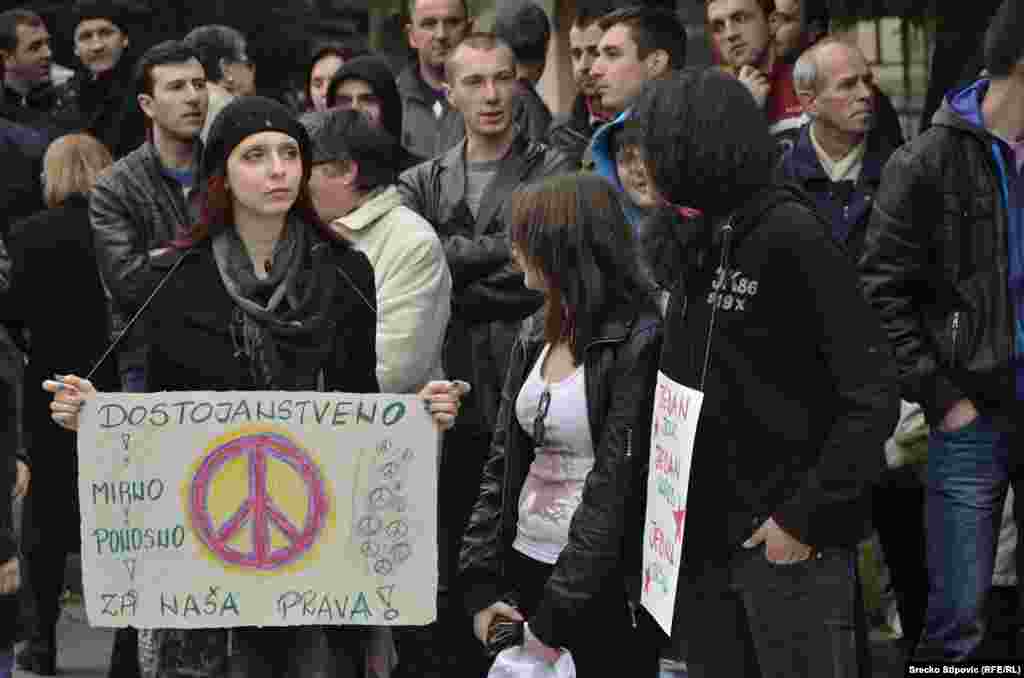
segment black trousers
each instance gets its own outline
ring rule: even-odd
[[[924,515],[925,489],[912,466],[884,471],[881,481],[873,490],[872,507],[873,524],[878,534],[896,595],[903,634],[903,647],[908,656],[912,656],[923,627],[928,597],[928,574],[927,570]]]
[[[702,565],[697,572],[693,566],[681,572],[674,625],[685,640],[685,656],[691,678],[854,678],[863,675],[866,637],[858,621],[859,596],[854,549],[828,549],[803,562],[790,565],[774,565],[767,560],[763,546],[748,550],[738,549],[727,563]]]

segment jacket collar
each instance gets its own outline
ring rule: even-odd
[[[518,127],[510,148],[500,166],[496,175],[483,194],[475,222],[475,233],[483,233],[495,216],[507,196],[507,189],[520,183],[525,170],[530,166],[537,148],[529,139],[523,129]],[[454,202],[462,202],[466,188],[465,155],[467,140],[464,136],[462,140],[440,158],[442,195],[450,196]]]
[[[419,60],[414,60],[402,71],[397,80],[398,88],[402,98],[415,100],[429,106],[433,104],[438,98],[434,90],[423,80],[419,70]]]
[[[594,347],[602,344],[621,343],[626,341],[641,317],[642,307],[620,303],[605,317],[592,340],[584,349],[584,353]],[[542,308],[524,321],[521,330],[520,336],[529,349],[534,349],[545,342],[544,331],[544,309]]]
[[[353,231],[361,231],[370,227],[401,204],[401,198],[396,186],[392,185],[378,191],[362,204],[350,213],[335,221],[343,227]]]
[[[830,181],[830,178],[823,168],[810,135],[811,123],[803,127],[790,155],[788,161],[790,173],[802,183],[808,181]],[[886,161],[894,149],[889,146],[875,127],[869,134],[867,140],[867,147],[857,185],[868,183],[878,183]]]

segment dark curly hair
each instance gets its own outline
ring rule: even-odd
[[[775,148],[765,117],[744,85],[730,75],[712,67],[703,69],[689,68],[647,83],[634,105],[628,128],[639,131],[644,158],[659,196],[672,204],[658,208],[644,223],[641,230],[641,245],[645,260],[654,279],[664,287],[672,287],[677,281],[692,244],[709,235],[709,227],[725,218],[772,182]],[[694,208],[703,214],[698,216],[679,207]]]
[[[649,171],[660,195],[672,203],[697,208],[713,221],[724,217],[763,187],[771,183],[775,149],[766,118],[745,86],[732,76],[713,68],[690,68],[647,83],[634,106],[629,124],[642,130],[642,142]]]

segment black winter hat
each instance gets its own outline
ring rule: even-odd
[[[260,96],[244,96],[235,99],[221,110],[211,125],[200,163],[200,185],[204,185],[211,177],[224,174],[228,157],[236,146],[249,136],[262,132],[273,131],[281,132],[295,139],[299,145],[303,163],[304,182],[308,177],[312,161],[312,151],[310,139],[305,129],[295,118],[289,109],[275,100]]]
[[[332,109],[336,104],[337,92],[342,83],[348,80],[360,80],[369,84],[373,92],[381,100],[381,126],[398,141],[402,135],[402,119],[403,113],[402,102],[392,70],[384,58],[373,55],[364,55],[353,59],[342,65],[332,78],[327,89],[327,106]]]

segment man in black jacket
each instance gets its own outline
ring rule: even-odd
[[[882,445],[895,426],[898,402],[890,351],[876,317],[859,292],[854,265],[833,240],[827,225],[801,193],[771,186],[774,145],[764,116],[741,82],[715,69],[690,70],[650,83],[634,106],[633,120],[644,133],[644,152],[656,190],[671,206],[650,223],[649,259],[658,282],[673,291],[667,310],[662,370],[668,378],[704,393],[691,467],[673,633],[685,649],[690,678],[775,676],[821,678],[858,675],[864,635],[856,633],[856,543],[868,533],[870,487],[882,470]],[[702,217],[682,217],[675,206],[686,204],[702,212]]]
[[[70,131],[85,130],[103,142],[117,161],[145,140],[144,116],[135,100],[132,76],[132,60],[126,51],[130,45],[128,32],[131,15],[128,8],[115,0],[82,0],[74,7],[74,51],[82,65],[69,81],[57,89],[56,121],[62,128]]]
[[[579,162],[582,158],[594,134],[601,125],[611,120],[613,113],[602,108],[591,68],[599,54],[598,46],[604,32],[598,20],[615,8],[614,0],[604,0],[600,2],[584,3],[578,11],[569,31],[570,54],[577,93],[571,110],[567,115],[556,117],[549,132],[549,142]]]
[[[50,117],[57,103],[56,91],[51,82],[52,55],[49,31],[40,16],[31,10],[17,8],[0,13],[0,53],[4,66],[3,97],[7,116],[15,122],[44,130],[52,127]]]
[[[524,288],[523,275],[513,264],[501,211],[503,203],[517,186],[538,178],[571,169],[568,157],[542,143],[528,140],[513,122],[517,64],[510,49],[489,33],[468,36],[450,55],[446,68],[449,85],[448,99],[465,121],[465,139],[445,154],[401,174],[398,185],[405,203],[432,223],[442,241],[452,277],[452,316],[445,341],[444,366],[447,378],[469,381],[474,392],[463,402],[458,427],[445,436],[439,491],[441,516],[439,521],[441,584],[444,590],[451,582],[463,531],[477,493],[481,470],[495,424],[507,362],[521,320],[540,308],[541,296]],[[459,632],[476,652],[468,620],[458,617]],[[423,639],[417,652],[431,653],[428,639]]]
[[[974,657],[985,631],[984,605],[991,583],[999,513],[1009,485],[1023,478],[1019,453],[1024,396],[1024,187],[1020,166],[1024,155],[1024,46],[1024,6],[1016,0],[1004,1],[985,38],[985,60],[990,77],[947,96],[928,131],[896,152],[884,170],[860,266],[865,294],[880,315],[896,353],[905,399],[921,403],[932,431],[929,445],[926,511],[930,589],[925,628],[916,654],[923,659],[962,661]],[[1015,491],[1014,516],[1020,520],[1024,492]],[[1024,549],[1017,549],[1018,571],[1024,571]]]
[[[398,77],[397,82],[404,109],[402,134],[400,143],[412,153],[427,158],[432,158],[448,150],[457,143],[462,132],[461,122],[444,94],[444,64],[454,48],[473,27],[467,0],[408,0],[409,22],[406,27],[410,47],[416,51],[417,57]]]

